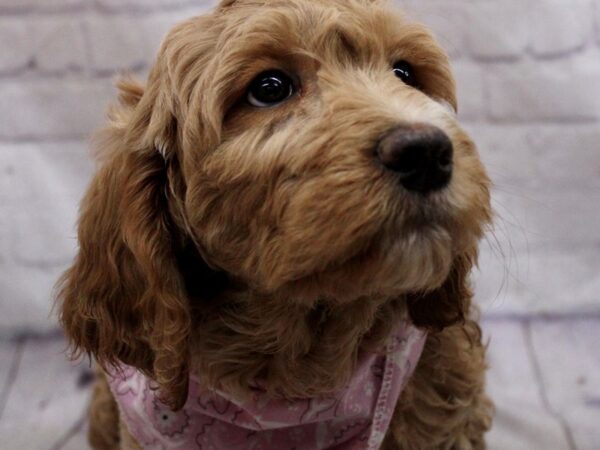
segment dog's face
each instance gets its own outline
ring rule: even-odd
[[[102,366],[124,362],[154,377],[171,406],[180,408],[185,400],[192,353],[209,380],[243,386],[254,376],[269,371],[269,384],[293,396],[331,390],[351,372],[355,354],[366,333],[383,340],[406,306],[415,325],[437,329],[462,319],[469,302],[467,275],[476,256],[476,245],[489,218],[489,183],[474,146],[457,122],[454,85],[446,56],[426,30],[372,0],[226,0],[211,13],[180,24],[167,37],[145,86],[122,81],[120,104],[111,111],[109,125],[97,143],[104,160],[83,201],[79,226],[80,253],[60,282],[61,320],[74,348],[93,354]]]
[[[256,288],[263,291],[292,290],[296,296],[328,296],[340,299],[376,293],[396,293],[435,288],[448,276],[454,257],[474,245],[488,217],[488,181],[474,146],[456,120],[454,84],[445,54],[421,26],[409,24],[401,16],[369,1],[240,1],[222,7],[212,21],[192,20],[179,30],[179,36],[213,42],[194,58],[192,46],[187,51],[178,46],[180,65],[187,64],[185,73],[176,65],[171,75],[178,103],[184,105],[178,118],[183,129],[180,152],[187,186],[186,215],[206,260]],[[189,81],[190,71],[198,76]]]

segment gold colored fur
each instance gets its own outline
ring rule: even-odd
[[[359,349],[380,347],[394,324],[407,314],[430,333],[420,364],[400,400],[384,447],[391,449],[484,449],[483,433],[490,427],[491,405],[483,394],[485,361],[479,328],[472,319],[468,275],[477,257],[477,243],[490,219],[489,182],[474,145],[457,122],[455,87],[446,56],[428,32],[380,2],[364,0],[225,0],[211,13],[180,24],[167,36],[145,86],[127,78],[120,82],[120,102],[110,111],[108,127],[98,135],[96,145],[100,165],[81,207],[78,256],[59,284],[60,317],[76,355],[89,352],[104,369],[122,362],[139,368],[158,383],[163,400],[176,410],[186,399],[189,373],[243,397],[256,376],[265,379],[270,395],[291,398],[325,394],[341,387],[351,376]],[[427,123],[444,130],[454,145],[454,173],[449,187],[426,198],[401,189],[394,175],[375,162],[374,149],[384,133],[399,124]],[[117,410],[101,375],[91,407],[90,440],[96,449],[137,447],[119,422]],[[301,92],[275,108],[255,109],[244,102],[245,89],[254,76],[271,67],[284,70],[300,79]],[[415,68],[421,90],[406,86],[390,70],[397,60],[409,60]]]

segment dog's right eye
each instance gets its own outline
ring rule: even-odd
[[[418,83],[413,66],[408,62],[404,60],[400,60],[394,64],[393,69],[394,74],[406,84],[412,87],[418,88]]]
[[[284,101],[293,95],[294,91],[294,85],[292,80],[288,75],[281,71],[275,70],[269,70],[258,75],[250,84],[247,95],[247,101],[252,105],[256,107],[268,107],[276,105]]]

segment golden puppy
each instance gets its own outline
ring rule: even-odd
[[[427,31],[375,0],[226,0],[212,12],[179,25],[166,38],[145,87],[130,80],[120,82],[120,103],[110,111],[110,123],[96,141],[101,165],[82,204],[79,228],[79,254],[59,285],[60,318],[75,353],[91,353],[101,368],[91,408],[90,439],[94,448],[339,449],[481,449],[491,421],[491,404],[484,395],[484,354],[479,327],[472,318],[468,275],[477,257],[477,243],[490,220],[489,182],[474,145],[457,123],[455,88],[447,57]]]

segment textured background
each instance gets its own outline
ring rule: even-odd
[[[477,292],[485,316],[484,333],[491,338],[489,388],[499,410],[490,441],[492,450],[597,450],[600,446],[600,358],[600,179],[600,0],[426,0],[397,2],[431,26],[450,53],[458,76],[462,121],[475,138],[495,183],[496,232],[484,242]],[[0,0],[0,448],[80,450],[85,448],[85,409],[90,390],[85,388],[85,366],[67,366],[61,353],[64,347],[50,315],[52,285],[73,256],[76,245],[74,227],[77,205],[93,168],[86,142],[90,131],[102,124],[104,107],[114,96],[111,84],[115,73],[126,69],[144,75],[163,35],[174,22],[207,9],[213,1],[167,0]]]
[[[451,55],[459,83],[461,117],[476,140],[495,183],[496,232],[484,246],[477,292],[486,316],[600,312],[600,105],[600,0],[475,1],[469,0],[398,1],[413,15],[431,26]],[[209,8],[213,1],[153,0],[0,0],[0,245],[0,336],[24,331],[43,332],[54,328],[54,320],[49,320],[51,286],[73,256],[75,245],[74,223],[78,201],[93,169],[85,142],[90,131],[102,124],[105,106],[114,96],[111,83],[117,71],[130,70],[143,75],[152,61],[162,36],[174,22]]]

